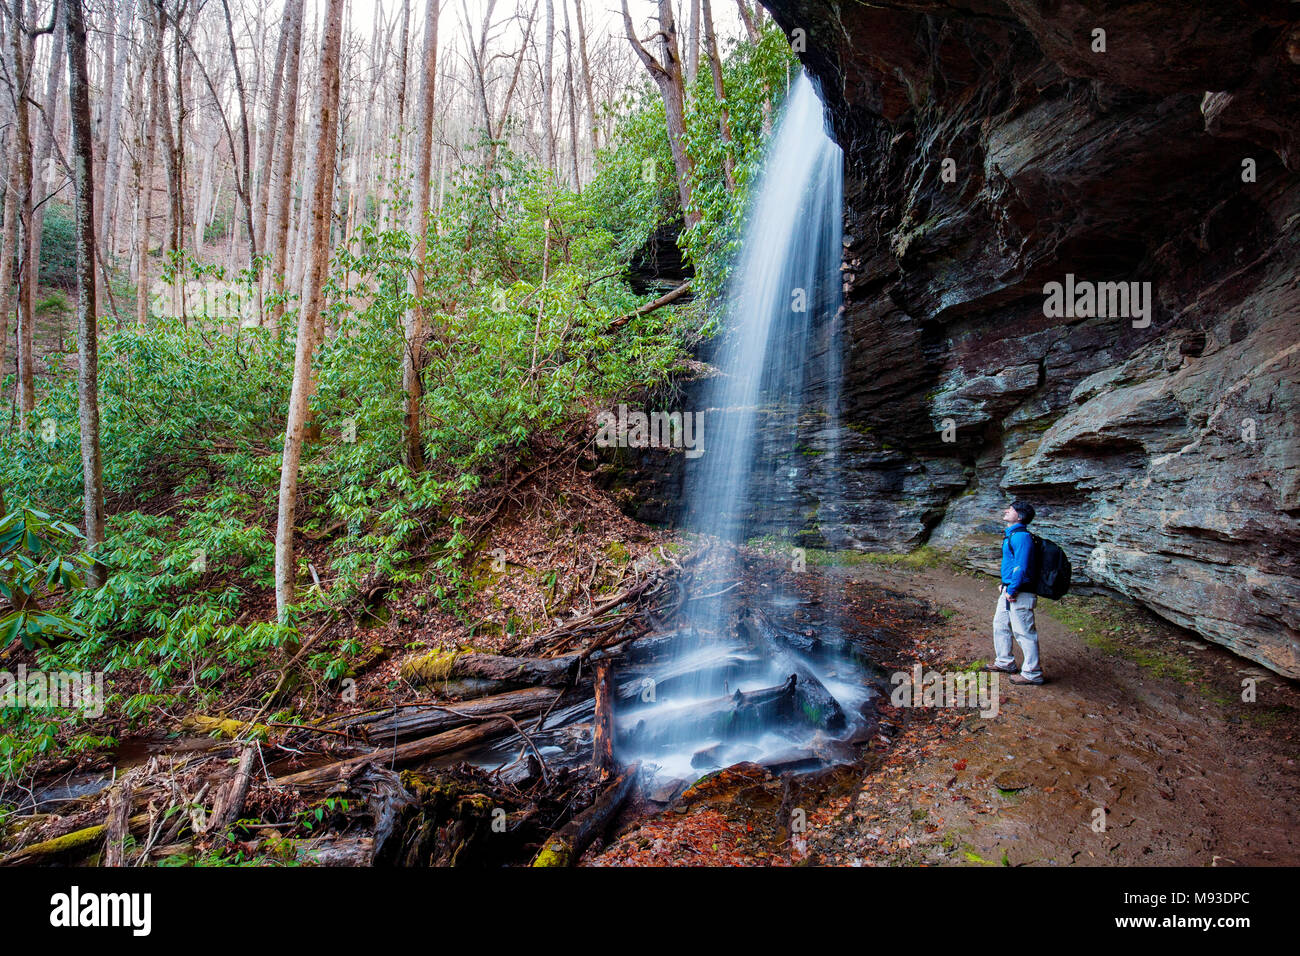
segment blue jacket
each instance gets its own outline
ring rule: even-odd
[[[1023,523],[1015,523],[1006,528],[1002,545],[1001,582],[1006,586],[1008,596],[1014,597],[1024,582],[1028,571],[1032,547],[1032,537]]]

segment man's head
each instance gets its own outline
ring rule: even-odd
[[[1027,524],[1032,521],[1036,511],[1033,506],[1024,500],[1016,499],[1004,511],[1002,517],[1007,524],[1022,523]]]

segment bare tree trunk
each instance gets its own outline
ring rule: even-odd
[[[579,146],[579,117],[575,92],[573,69],[573,47],[567,0],[561,0],[564,16],[565,40],[565,80],[570,119],[570,145],[572,156],[572,185],[576,193],[581,193],[581,180],[579,166],[580,153]]]
[[[486,90],[488,61],[486,53],[487,41],[495,0],[488,0],[479,40],[476,45],[469,22],[468,8],[462,0],[475,74],[475,83],[484,120],[484,128],[491,143],[485,163],[485,172],[489,172],[495,167],[499,144],[509,113],[510,106],[520,77],[536,20],[538,0],[533,1],[524,30],[524,34],[519,53],[516,57],[511,80],[507,88],[495,120]]]
[[[703,8],[703,22],[706,52],[712,74],[714,93],[719,107],[719,128],[724,160],[724,181],[728,193],[734,193],[736,186],[734,172],[734,159],[728,107],[726,101],[721,59],[717,45],[711,9],[711,0],[702,0]]]
[[[414,299],[407,314],[403,372],[403,387],[405,395],[404,430],[405,459],[408,466],[417,470],[423,467],[424,461],[420,430],[422,345],[425,332],[427,235],[430,204],[432,151],[437,71],[437,40],[440,9],[436,0],[427,10],[424,41],[423,66],[420,91],[415,191],[410,229],[415,239],[415,265],[409,290]]]
[[[140,121],[145,124],[145,142],[140,167],[140,176],[137,184],[140,209],[139,231],[136,237],[138,264],[136,295],[136,321],[141,328],[147,323],[150,294],[150,242],[153,196],[154,159],[156,150],[160,117],[160,98],[166,95],[162,79],[163,40],[160,20],[150,17],[146,31],[152,34],[152,51],[150,55],[150,102],[147,119],[141,116]]]
[[[90,112],[89,80],[86,57],[86,31],[81,0],[62,0],[67,40],[76,233],[78,301],[78,400],[84,505],[83,510],[87,549],[93,557],[104,541],[104,502],[98,397],[97,315],[94,309],[96,276],[94,201],[94,151]],[[95,560],[86,580],[94,588],[104,581],[104,568]]]
[[[760,35],[754,15],[747,0],[736,0],[740,15],[750,42],[757,43],[759,39]]]
[[[290,14],[286,8],[286,20],[281,24],[272,72],[266,123],[259,145],[258,173],[259,177],[256,205],[257,219],[258,248],[265,253],[271,246],[269,231],[271,191],[272,187],[274,152],[279,117],[278,113],[283,85],[290,30],[290,25],[287,19]]]
[[[165,35],[167,17],[171,17],[174,34],[172,68],[175,73],[175,117],[173,122],[172,94],[167,79],[167,65],[164,59],[163,71],[164,81],[159,102],[161,127],[163,135],[163,153],[168,185],[169,207],[167,236],[163,248],[165,254],[180,253],[184,248],[184,120],[185,114],[183,46],[181,38],[182,26],[177,17],[166,13],[162,0],[155,0],[159,13],[159,31]]]
[[[400,34],[400,44],[395,111],[396,111],[396,139],[393,168],[390,186],[390,194],[391,198],[390,221],[394,229],[399,228],[401,220],[401,213],[398,200],[400,183],[405,174],[403,164],[406,94],[407,86],[410,19],[410,0],[403,0],[401,13],[402,23]]]
[[[592,77],[588,54],[588,48],[584,18],[580,0],[574,0],[578,34],[581,68],[586,102],[588,107],[589,119],[593,150],[598,149],[600,145],[599,131],[596,112],[596,103],[593,91]]]
[[[200,146],[201,162],[198,190],[195,199],[193,222],[193,247],[196,257],[203,254],[206,228],[211,208],[215,201],[214,164],[214,153],[218,140],[204,141],[202,130],[194,139]]]
[[[102,194],[103,200],[100,210],[99,247],[107,254],[112,254],[115,222],[116,198],[120,173],[121,139],[120,126],[127,67],[128,42],[134,11],[134,0],[118,0],[117,25],[121,36],[116,39],[112,86],[108,93],[106,133],[107,137]]]
[[[683,75],[671,0],[658,0],[659,18],[659,29],[656,34],[661,42],[662,62],[654,57],[637,38],[626,0],[622,0],[622,12],[627,38],[659,88],[665,105],[667,130],[675,168],[681,206],[687,228],[692,227],[701,219],[692,199],[693,163],[685,144],[685,112]]]
[[[289,37],[286,55],[286,71],[284,81],[284,129],[273,174],[276,187],[275,212],[272,221],[272,274],[279,296],[271,311],[271,323],[278,323],[284,314],[283,298],[286,288],[288,237],[292,208],[293,165],[297,125],[300,55],[303,21],[303,0],[288,0],[285,9],[284,29]]]
[[[544,48],[540,66],[543,92],[543,166],[548,170],[555,170],[555,140],[552,114],[553,92],[553,71],[554,21],[553,0],[545,0]]]
[[[698,75],[699,61],[701,0],[691,0],[690,17],[687,34],[685,80],[687,88],[693,87]]]
[[[283,622],[295,595],[296,564],[293,538],[300,463],[309,402],[317,384],[312,360],[321,335],[324,289],[328,271],[336,150],[339,120],[340,56],[344,0],[328,0],[323,34],[319,76],[320,95],[315,134],[315,149],[310,166],[312,179],[310,261],[303,304],[299,313],[293,379],[287,419],[280,481],[275,552],[275,570],[277,617]]]
[[[51,55],[51,67],[47,78],[43,114],[44,121],[40,125],[33,165],[34,185],[39,184],[42,188],[52,191],[56,181],[51,160],[55,141],[58,98],[64,71],[63,66],[65,34],[63,18],[59,18],[55,25]],[[39,279],[39,252],[41,248],[46,205],[42,202],[34,206],[32,227],[33,243],[38,252],[29,265],[28,281],[35,290]]]
[[[18,136],[12,135],[9,140],[7,171],[8,180],[5,191],[3,234],[0,238],[0,381],[4,377],[6,366],[5,362],[9,331],[9,316],[14,300],[13,284],[15,276],[14,269],[19,234],[18,227],[18,216],[19,193],[14,174],[19,165]]]
[[[234,177],[236,186],[236,192],[245,211],[245,225],[249,235],[250,265],[255,263],[261,237],[255,219],[252,197],[252,154],[251,150],[247,99],[234,31],[233,22],[228,0],[221,0],[226,23],[231,65],[234,78],[240,119],[240,153],[235,159]],[[231,242],[233,243],[235,230],[232,230]],[[232,141],[231,146],[233,152],[235,147]]]
[[[17,216],[21,234],[18,296],[17,375],[20,430],[27,431],[35,402],[33,346],[34,295],[30,279],[33,256],[39,254],[32,237],[32,158],[29,131],[28,89],[29,85],[29,48],[26,21],[26,0],[12,0],[9,23],[11,93],[14,98],[15,158],[10,171],[10,188],[17,190]]]

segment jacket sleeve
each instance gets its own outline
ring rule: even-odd
[[[1009,540],[1013,561],[1013,565],[1009,574],[1010,582],[1006,586],[1008,597],[1014,597],[1024,582],[1027,575],[1032,546],[1032,536],[1027,532],[1021,531],[1012,534]]]

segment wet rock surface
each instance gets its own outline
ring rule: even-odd
[[[1065,546],[1081,583],[1106,586],[1276,672],[1300,677],[1300,452],[1294,411],[1300,375],[1300,11],[1294,4],[1040,3],[988,0],[840,5],[818,0],[768,0],[778,24],[807,31],[806,64],[822,83],[831,123],[846,154],[842,420],[837,429],[816,411],[827,384],[815,382],[800,418],[800,449],[762,469],[770,515],[795,513],[797,526],[767,527],[763,513],[750,516],[754,532],[865,550],[895,550],[927,543],[952,549],[971,566],[996,567],[1000,510],[1011,496],[1026,496],[1039,508],[1036,530]],[[1045,316],[1045,285],[1069,277],[1088,282],[1150,283],[1149,315]],[[650,520],[668,520],[680,457],[646,452],[634,468],[629,508]],[[1106,52],[1094,52],[1094,29],[1106,30]],[[791,412],[770,410],[771,428],[780,428]]]

